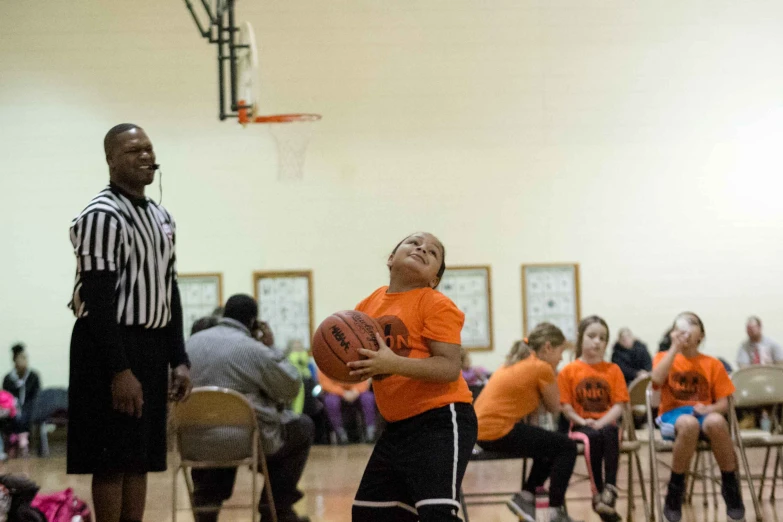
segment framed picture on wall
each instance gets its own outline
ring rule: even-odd
[[[312,270],[303,271],[260,271],[254,272],[253,277],[254,294],[259,306],[259,319],[269,324],[275,337],[275,344],[280,348],[285,348],[291,340],[300,340],[309,351],[314,330],[313,312]]]
[[[579,271],[578,264],[523,264],[522,269],[523,333],[526,336],[535,326],[542,322],[549,322],[559,327],[563,332],[566,338],[572,342],[576,340],[578,323],[581,319],[580,310]]]
[[[471,351],[488,351],[493,349],[493,344],[490,267],[486,265],[478,266],[451,266],[446,269],[439,285],[438,290],[451,299],[465,315],[465,323],[462,330],[462,346]]]
[[[178,278],[178,284],[182,303],[185,338],[189,337],[193,323],[200,318],[211,315],[215,309],[223,304],[223,285],[221,273],[209,273],[185,274],[179,273]]]

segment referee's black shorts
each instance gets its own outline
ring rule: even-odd
[[[472,404],[456,403],[425,412],[408,419],[388,424],[376,445],[366,468],[352,507],[352,522],[450,521],[458,521],[457,513],[460,505],[458,496],[463,478],[477,435],[477,421]]]

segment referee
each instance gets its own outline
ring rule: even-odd
[[[69,421],[67,471],[71,474],[92,474],[92,494],[97,522],[141,522],[144,513],[148,472],[164,471],[166,467],[166,431],[167,399],[184,400],[190,392],[189,362],[184,347],[182,311],[176,279],[175,234],[176,228],[173,218],[164,208],[145,196],[145,187],[152,183],[157,166],[152,145],[144,130],[133,124],[120,124],[110,129],[103,140],[110,182],[71,223],[70,234],[77,265],[74,289],[70,307],[77,318],[73,331],[70,352]]]

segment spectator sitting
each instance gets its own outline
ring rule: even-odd
[[[783,348],[777,343],[771,339],[762,335],[762,325],[761,321],[758,317],[752,316],[747,321],[746,326],[746,330],[748,337],[741,345],[738,351],[737,358],[737,364],[741,368],[757,364],[772,364],[783,363]]]
[[[620,329],[618,336],[618,341],[614,344],[611,361],[619,366],[622,371],[626,384],[630,384],[634,379],[647,375],[652,370],[652,360],[647,348],[644,344],[634,337],[630,329],[625,327]]]
[[[297,396],[301,383],[299,373],[282,352],[274,347],[274,337],[267,324],[257,320],[258,308],[256,301],[248,295],[234,295],[226,303],[224,314],[218,325],[195,334],[187,342],[187,349],[192,365],[192,381],[195,386],[217,386],[232,389],[246,396],[256,410],[261,432],[261,445],[267,460],[268,472],[279,522],[300,522],[309,521],[308,517],[299,517],[292,507],[303,496],[297,487],[306,463],[314,436],[314,426],[309,417],[298,415],[285,406]],[[196,507],[213,506],[218,508],[231,496],[236,476],[236,468],[192,469],[194,488],[193,502]],[[222,448],[231,442],[214,433],[208,433],[200,443],[206,447]],[[271,517],[271,509],[262,498],[258,508],[264,521]],[[196,514],[197,522],[217,521],[217,512]],[[256,340],[256,331],[261,331],[260,340]]]
[[[213,327],[217,325],[219,321],[219,317],[213,315],[209,316],[202,317],[195,321],[192,326],[190,334],[191,336],[199,332]]]
[[[317,375],[319,383],[322,389],[322,399],[329,422],[336,434],[339,444],[347,444],[349,440],[344,426],[342,414],[342,406],[344,402],[352,404],[358,401],[360,406],[365,424],[365,437],[367,441],[374,441],[376,432],[376,408],[374,395],[369,389],[369,380],[356,383],[346,383],[334,380],[327,376],[319,369]]]
[[[10,425],[12,434],[10,441],[12,445],[16,444],[22,456],[27,456],[29,449],[29,437],[31,417],[35,400],[40,390],[40,380],[38,374],[29,368],[27,356],[24,345],[20,343],[11,347],[14,369],[6,375],[3,381],[3,389],[11,394],[16,398],[17,414],[12,420]]]
[[[472,362],[470,354],[465,348],[461,348],[461,365],[463,377],[469,386],[483,386],[487,381],[489,377],[489,373],[485,368],[477,366],[472,366]]]

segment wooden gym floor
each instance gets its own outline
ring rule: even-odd
[[[368,445],[314,446],[301,485],[306,497],[296,506],[298,513],[309,515],[314,522],[350,522],[351,502],[372,447]],[[29,458],[12,460],[0,466],[0,473],[26,473],[40,485],[43,493],[72,487],[79,497],[90,500],[90,476],[69,476],[65,474],[65,459],[61,448],[54,448],[55,456],[48,459]],[[469,465],[464,482],[465,493],[490,490],[511,491],[518,488],[521,475],[521,461],[496,461],[492,462],[474,462]],[[171,522],[171,472],[150,475],[145,521],[150,522]],[[710,494],[708,507],[703,506],[703,496],[695,496],[692,506],[685,506],[683,520],[687,522],[722,522],[726,520],[725,510],[720,494],[717,509],[713,506]],[[568,507],[572,517],[587,522],[599,522],[599,518],[591,510],[589,501],[576,499],[586,497],[589,492],[588,484],[582,482],[571,485],[568,494]],[[473,522],[513,522],[518,519],[503,505],[488,506],[469,506],[469,514]],[[771,503],[767,484],[763,504],[764,520],[771,522],[783,521],[783,483],[778,480],[777,499]],[[233,500],[248,498],[250,487],[249,473],[240,471]],[[179,486],[180,513],[177,519],[186,522],[193,521],[187,509],[187,498],[184,483],[180,477]],[[251,520],[248,511],[227,511],[221,513],[220,521],[227,522]],[[763,457],[762,450],[750,450],[749,455],[753,474],[759,473]],[[620,466],[619,485],[624,491],[627,481],[627,470],[624,459]],[[753,521],[753,509],[746,486],[744,492],[748,522]],[[637,503],[636,521],[644,521],[640,497]],[[645,477],[649,476],[646,453],[642,453],[642,459]],[[626,501],[622,497],[618,502],[618,511],[625,514]],[[583,458],[579,457],[576,469],[577,473],[585,471]],[[175,462],[175,456],[171,453],[169,463]],[[668,478],[668,471],[662,471],[662,477]],[[702,484],[697,484],[696,491],[698,495]]]

